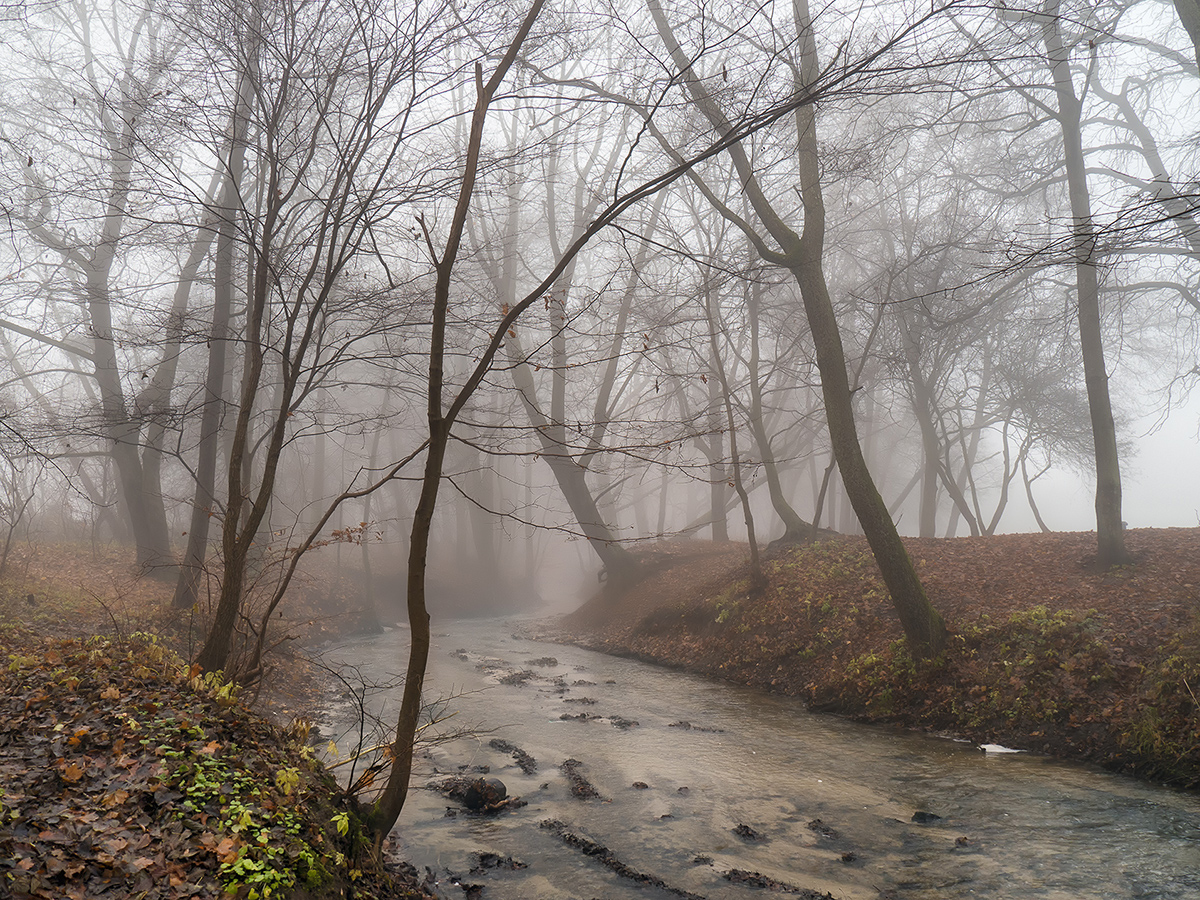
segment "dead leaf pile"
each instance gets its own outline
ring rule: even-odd
[[[270,851],[286,860],[299,847],[308,847],[323,866],[309,896],[343,896],[346,886],[333,860],[350,856],[330,821],[339,801],[336,785],[295,745],[289,745],[273,727],[237,704],[221,704],[167,651],[148,637],[125,642],[94,639],[15,644],[9,635],[0,637],[0,885],[0,895],[37,898],[225,898],[251,894],[244,883],[228,893],[230,865]],[[400,885],[389,872],[364,872],[356,886],[356,896],[412,896],[413,884]],[[264,827],[278,809],[293,833]],[[246,847],[249,821],[254,820],[262,846]],[[200,790],[195,787],[196,772],[220,775]],[[240,821],[229,812],[233,801],[243,802]]]
[[[76,642],[60,642],[42,647],[42,652],[11,656],[0,682],[0,783],[3,787],[0,835],[0,875],[11,894],[38,897],[91,897],[113,892],[117,896],[140,894],[148,898],[221,897],[222,891],[215,874],[219,862],[201,847],[184,824],[169,815],[180,794],[166,786],[165,744],[148,745],[144,720],[177,714],[179,723],[199,722],[206,714],[197,708],[174,709],[160,690],[166,674],[123,655],[109,642],[95,642],[91,650]],[[175,687],[168,699],[177,702],[182,695]]]

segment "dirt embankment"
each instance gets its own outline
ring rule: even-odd
[[[308,726],[300,719],[284,730],[261,716],[284,722],[308,708],[322,687],[321,672],[289,647],[303,639],[316,640],[356,625],[356,619],[327,610],[311,598],[352,608],[352,587],[327,577],[318,590],[302,582],[276,625],[277,634],[297,636],[274,654],[258,714],[243,707],[236,690],[217,675],[201,675],[185,663],[198,641],[201,615],[171,610],[172,581],[139,572],[127,550],[44,544],[16,555],[0,585],[0,897],[87,898],[103,895],[202,900],[223,898],[430,897],[414,870],[387,856],[383,866],[373,860],[359,807],[344,794],[310,749]]]
[[[645,552],[649,576],[620,597],[599,597],[551,627],[556,638],[799,697],[812,708],[1084,760],[1191,789],[1200,782],[1200,529],[1139,529],[1127,533],[1134,565],[1097,572],[1092,533],[905,540],[933,603],[945,617],[952,633],[946,651],[931,663],[914,662],[864,539],[845,537],[782,550],[765,563],[771,584],[762,596],[750,596],[746,547],[698,542],[660,544]]]

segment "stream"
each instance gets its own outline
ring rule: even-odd
[[[575,647],[537,642],[514,635],[519,620],[467,620],[436,624],[426,696],[451,695],[449,727],[474,730],[474,735],[431,748],[419,763],[410,795],[395,832],[401,856],[432,872],[446,897],[482,896],[486,900],[566,900],[570,898],[755,898],[807,889],[841,898],[1044,898],[1056,900],[1200,897],[1200,797],[1034,754],[983,751],[971,744],[810,714],[797,701]],[[427,785],[450,775],[484,769],[529,804],[490,815],[447,812],[457,804]],[[371,680],[404,671],[408,632],[398,630],[329,648],[326,662],[354,664]],[[356,715],[345,697],[332,696],[318,723],[323,736],[352,747]],[[604,846],[627,867],[625,876],[564,839],[543,821],[556,819],[570,833]],[[584,800],[573,796],[561,764],[571,758],[602,796]],[[517,746],[536,760],[536,772],[522,773],[511,751],[490,746],[495,739]],[[480,852],[515,858],[527,866],[517,869],[480,865]],[[399,691],[381,701],[386,720],[394,722]],[[628,878],[629,870],[651,877],[649,883]]]

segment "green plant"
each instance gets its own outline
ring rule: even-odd
[[[918,665],[909,650],[906,639],[900,638],[881,651],[862,654],[848,661],[845,668],[846,680],[851,683],[851,689],[861,697],[870,711],[876,714],[887,715],[894,712],[898,692],[910,690],[918,676]]]
[[[732,583],[718,596],[710,601],[713,605],[716,611],[715,621],[719,624],[724,624],[741,614],[741,599],[747,596],[749,588],[749,582],[743,578]]]
[[[299,783],[299,770],[294,767],[286,767],[279,770],[275,776],[275,782],[277,787],[283,792],[285,796],[290,796]]]
[[[170,774],[169,783],[184,795],[177,815],[181,818],[216,815],[223,831],[237,841],[236,852],[231,844],[219,869],[219,876],[224,887],[232,893],[246,887],[248,899],[263,900],[285,896],[300,881],[310,885],[325,878],[319,854],[307,843],[300,839],[301,822],[289,807],[276,801],[267,802],[261,779],[253,773],[234,768],[222,759],[202,752],[191,755]],[[287,796],[298,789],[301,773],[294,767],[283,767],[276,772],[276,784]],[[236,758],[237,746],[228,747],[228,757]]]
[[[336,828],[339,834],[344,836],[348,833],[350,821],[349,814],[343,811],[333,816],[332,821]]]

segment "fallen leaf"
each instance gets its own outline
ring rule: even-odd
[[[225,837],[217,846],[214,851],[220,862],[228,864],[236,861],[238,854],[238,844],[233,838]]]
[[[78,782],[84,774],[84,770],[75,763],[70,763],[61,772],[63,779],[69,783],[73,784]]]
[[[113,700],[120,699],[121,695],[119,689],[114,685],[109,685],[105,690],[101,692],[100,697],[107,700]]]
[[[119,789],[111,793],[104,795],[101,800],[102,805],[106,807],[111,807],[123,804],[129,798],[129,792],[122,789]]]

